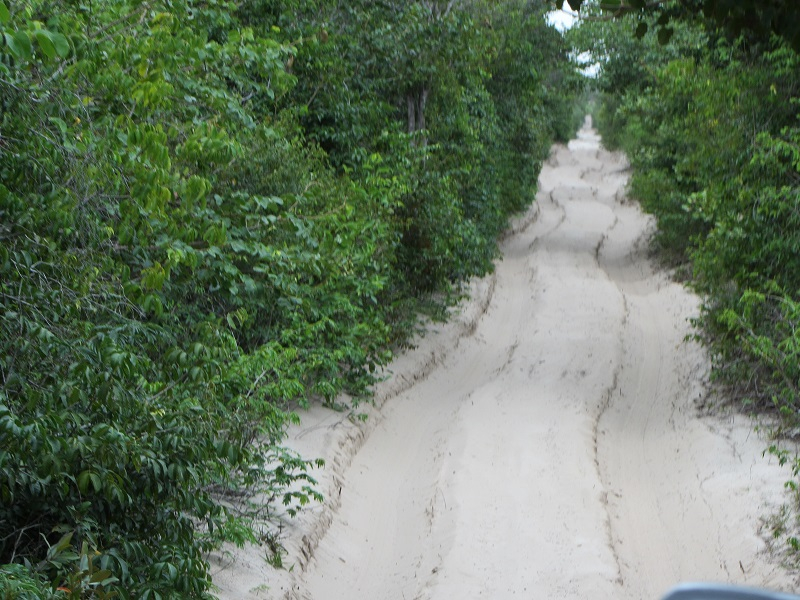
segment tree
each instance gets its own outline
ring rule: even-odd
[[[795,51],[800,51],[800,13],[794,0],[738,0],[734,2],[722,0],[600,0],[596,5],[607,13],[616,17],[632,14],[643,17],[647,15],[655,17],[655,22],[659,28],[659,39],[662,43],[668,41],[672,30],[670,23],[682,20],[695,20],[701,15],[734,38],[740,35],[745,35],[757,41],[768,41],[770,35],[774,33],[786,40]],[[580,11],[585,5],[596,4],[590,0],[567,0],[567,4],[575,11]],[[637,36],[641,37],[647,29],[647,25],[643,20],[637,30]],[[556,0],[556,5],[560,9],[564,6],[564,0]]]
[[[520,0],[507,12],[491,2],[407,3],[365,0],[244,0],[240,3],[179,0],[95,0],[87,4],[38,0],[9,6],[0,0],[0,564],[0,590],[47,598],[58,588],[72,597],[211,597],[207,552],[224,542],[267,542],[275,550],[281,522],[318,497],[310,470],[321,466],[281,447],[286,425],[311,401],[355,411],[395,349],[408,341],[421,308],[433,305],[440,315],[462,280],[490,269],[507,216],[530,202],[542,159],[554,136],[571,130],[571,115],[554,109],[557,84],[574,76],[563,40]],[[265,505],[250,505],[252,492],[269,499]],[[408,97],[416,100],[409,132]],[[343,392],[354,400],[347,408],[340,405]]]

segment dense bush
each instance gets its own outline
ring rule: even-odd
[[[0,1],[0,502],[0,584],[4,598],[52,597],[199,598],[212,595],[206,553],[223,541],[258,541],[254,518],[278,518],[278,507],[290,514],[319,495],[313,490],[312,463],[280,447],[293,408],[318,399],[331,403],[344,391],[357,400],[367,397],[376,372],[406,335],[419,302],[489,268],[507,217],[530,203],[541,160],[554,137],[570,133],[570,114],[559,108],[579,86],[562,41],[526,3],[456,5],[419,3],[250,0],[243,2],[97,0],[87,4],[40,1],[11,7]],[[264,493],[275,502],[259,509],[237,501],[243,493]]]

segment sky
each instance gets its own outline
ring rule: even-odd
[[[569,10],[565,3],[565,8],[561,10],[555,10],[548,13],[547,17],[548,23],[552,24],[557,29],[562,32],[574,25],[577,20],[575,13]],[[595,63],[583,70],[584,74],[589,77],[596,77],[599,70],[599,64]],[[581,58],[585,60],[590,57],[587,55],[581,55]]]
[[[555,10],[548,13],[548,22],[554,25],[560,32],[570,28],[574,23],[576,19],[573,12],[566,8],[561,10]]]

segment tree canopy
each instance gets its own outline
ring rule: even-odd
[[[616,16],[635,15],[640,18],[636,35],[641,38],[647,30],[648,23],[658,28],[660,41],[665,44],[674,29],[672,24],[694,21],[702,17],[734,37],[744,35],[759,40],[768,40],[773,33],[785,39],[795,51],[800,51],[800,13],[794,0],[599,0],[566,0],[567,4],[576,12],[587,6],[596,6],[608,14]],[[557,7],[561,9],[566,1],[556,0]]]
[[[266,544],[273,559],[280,550],[280,522],[316,498],[313,457],[298,457],[281,446],[286,425],[311,401],[354,412],[395,350],[407,343],[421,310],[441,315],[463,279],[490,270],[507,217],[532,202],[539,168],[553,140],[568,138],[576,126],[571,99],[582,87],[562,37],[546,25],[543,11],[526,3],[297,0],[115,0],[0,2],[0,564],[0,587],[4,598],[204,598],[213,596],[206,553],[225,541]],[[266,506],[249,504],[250,493],[273,499]]]

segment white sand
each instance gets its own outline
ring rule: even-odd
[[[621,157],[602,151],[595,133],[586,126],[568,147],[556,147],[541,175],[539,202],[503,243],[503,259],[492,276],[472,283],[472,296],[452,323],[435,329],[392,365],[393,378],[378,387],[376,407],[365,424],[348,420],[347,415],[314,407],[291,432],[289,443],[307,457],[325,456],[328,466],[317,474],[327,504],[307,510],[285,530],[288,570],[274,571],[264,563],[264,548],[243,549],[223,558],[214,579],[224,599],[297,598],[316,600],[510,599],[656,600],[670,585],[689,580],[720,581],[789,590],[796,584],[766,550],[761,521],[785,501],[781,486],[790,473],[762,455],[767,442],[752,431],[754,424],[739,416],[702,416],[695,404],[705,391],[708,360],[700,347],[685,340],[698,300],[649,264],[644,250],[652,222],[623,198],[627,167]]]

